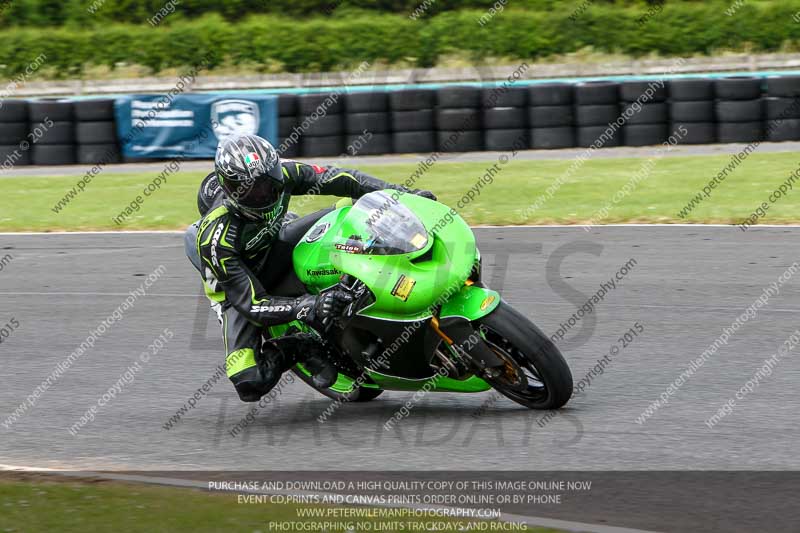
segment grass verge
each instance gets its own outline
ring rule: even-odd
[[[11,478],[0,476],[0,532],[49,531],[64,533],[82,533],[92,531],[113,531],[117,533],[206,533],[219,532],[266,533],[276,530],[276,523],[295,523],[310,526],[316,521],[321,525],[318,530],[333,533],[353,531],[348,524],[360,523],[359,531],[428,531],[417,526],[428,522],[446,525],[436,531],[477,531],[475,523],[464,520],[396,518],[392,519],[298,518],[298,506],[263,503],[240,503],[236,494],[210,493],[198,490],[134,484],[100,480],[68,481],[48,476],[46,480],[31,481],[28,476]],[[533,533],[558,533],[557,530],[525,527],[513,530]],[[281,529],[285,531],[317,531],[312,529]],[[323,506],[302,506],[306,508],[331,509]],[[388,522],[392,524],[391,529],[379,529]]]
[[[678,214],[731,160],[729,155],[662,158],[651,163],[645,157],[636,159],[591,159],[572,172],[550,196],[546,190],[574,164],[572,160],[514,161],[500,165],[472,201],[461,207],[457,204],[479,181],[493,163],[437,162],[414,185],[433,190],[442,202],[454,207],[472,224],[498,225],[511,224],[583,224],[594,219],[597,224],[631,222],[654,223],[739,223],[751,213],[798,168],[800,157],[793,153],[752,153],[683,218]],[[80,177],[5,177],[0,180],[0,197],[4,198],[0,216],[0,231],[111,230],[181,229],[196,219],[196,191],[204,172],[180,172],[167,178],[167,183],[150,196],[143,196],[143,189],[158,175],[159,171],[136,174],[100,174],[59,213],[51,209],[78,181]],[[799,222],[800,192],[790,191],[770,206],[758,223],[784,224]],[[401,183],[414,173],[416,164],[362,165],[360,169],[393,182]],[[293,205],[301,214],[333,204],[333,197],[295,197]],[[143,197],[142,205],[120,225],[112,220],[137,198],[137,194]],[[545,199],[536,210],[530,208],[543,194]],[[597,212],[608,207],[606,215],[597,220]],[[630,188],[629,194],[619,194],[627,184]],[[643,177],[636,181],[637,171]]]

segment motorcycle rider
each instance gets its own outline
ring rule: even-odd
[[[214,171],[203,180],[198,195],[198,208],[202,217],[186,231],[186,252],[195,267],[200,271],[205,291],[221,323],[226,354],[226,371],[241,400],[247,402],[256,402],[275,386],[283,373],[297,362],[302,362],[312,375],[315,385],[322,388],[331,387],[339,372],[326,358],[320,344],[313,335],[290,335],[262,343],[262,328],[298,319],[316,329],[341,313],[350,301],[350,294],[335,287],[319,294],[271,295],[268,288],[275,285],[277,280],[293,274],[292,251],[295,244],[317,220],[333,209],[328,208],[300,218],[286,210],[292,195],[322,194],[357,198],[375,190],[394,189],[436,199],[432,192],[393,185],[359,171],[329,166],[324,167],[281,158],[269,141],[255,135],[233,135],[222,140],[217,147]]]

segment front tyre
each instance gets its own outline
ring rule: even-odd
[[[309,373],[300,365],[296,365],[291,371],[308,385],[327,397],[339,402],[366,402],[374,399],[384,392],[382,389],[367,387],[359,387],[355,386],[354,380],[345,375],[340,373],[336,382],[331,388],[322,389],[315,386]]]
[[[573,388],[573,382],[571,372],[565,360],[556,346],[538,327],[503,300],[498,307],[488,315],[476,321],[476,326],[481,328],[483,341],[501,358],[507,362],[506,373],[523,373],[528,385],[521,388],[512,384],[520,376],[512,376],[513,379],[486,379],[498,392],[518,403],[532,409],[556,409],[567,403],[571,396]]]

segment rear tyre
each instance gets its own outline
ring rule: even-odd
[[[366,402],[374,399],[381,395],[384,391],[380,389],[365,387],[355,387],[350,392],[346,392],[340,385],[344,376],[340,373],[340,378],[334,386],[330,388],[324,389],[317,388],[314,384],[311,377],[297,366],[292,369],[292,372],[304,382],[317,391],[327,397],[338,402]]]
[[[565,405],[572,395],[573,383],[571,372],[566,362],[555,344],[533,323],[502,300],[500,305],[491,313],[475,322],[486,330],[483,340],[502,358],[512,357],[515,364],[523,370],[528,381],[527,390],[523,392],[509,386],[505,386],[503,381],[490,382],[497,391],[514,401],[531,409],[555,409]]]

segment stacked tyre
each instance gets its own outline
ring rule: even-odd
[[[667,89],[664,83],[652,81],[628,81],[620,84],[619,91],[619,96],[621,103],[621,115],[625,121],[622,128],[623,141],[625,146],[645,146],[661,144],[669,137],[669,113],[667,101]]]
[[[526,110],[527,102],[527,90],[522,87],[494,87],[483,89],[481,101],[483,109],[482,116],[485,149],[491,151],[507,151],[523,149],[528,147]]]
[[[32,141],[31,161],[35,165],[59,165],[74,164],[76,160],[74,109],[73,102],[64,100],[45,100],[29,101],[29,135]]]
[[[615,147],[621,144],[620,127],[611,125],[620,117],[619,98],[619,86],[616,82],[600,81],[579,83],[574,86],[574,107],[576,130],[576,145],[582,147]]]
[[[303,156],[311,157],[339,155],[344,151],[342,94],[338,93],[309,93],[299,95],[297,100],[298,108],[298,120],[303,128],[301,143],[301,152]]]
[[[670,123],[669,130],[679,144],[707,144],[716,142],[716,128],[714,83],[711,79],[699,78],[681,78],[668,81]]]
[[[436,124],[437,128],[437,146],[439,151],[446,152],[459,152],[480,151],[484,149],[482,125],[482,91],[479,87],[465,86],[442,87],[437,92]]]
[[[427,153],[434,152],[437,146],[435,117],[436,91],[427,89],[410,89],[406,90],[392,91],[389,95],[389,105],[391,118],[392,136],[392,152],[397,153]]]
[[[344,119],[346,154],[351,155],[372,155],[390,153],[392,149],[392,142],[388,95],[385,91],[363,91],[346,94],[344,98],[345,109],[346,113]]]
[[[764,100],[765,124],[765,136],[768,141],[789,141],[800,140],[800,76],[767,77],[766,84],[766,96]]]
[[[279,141],[278,150],[281,156],[290,158],[299,156],[300,151],[300,143],[302,131],[298,120],[297,105],[297,96],[293,94],[280,94],[278,97],[278,133]]]
[[[764,118],[761,86],[762,82],[761,78],[746,76],[736,76],[714,80],[716,101],[717,139],[718,143],[748,143],[763,140],[763,122]]]
[[[573,85],[565,83],[549,83],[532,85],[527,89],[529,106],[527,110],[529,133],[529,147],[535,149],[548,149],[567,148],[575,146],[575,140],[573,102]]]
[[[78,163],[87,164],[103,164],[120,162],[121,158],[117,137],[113,99],[88,99],[73,102],[73,106],[75,121],[76,158]]]
[[[21,100],[0,100],[0,168],[5,171],[19,165],[30,165],[30,153],[28,135],[28,102]]]

